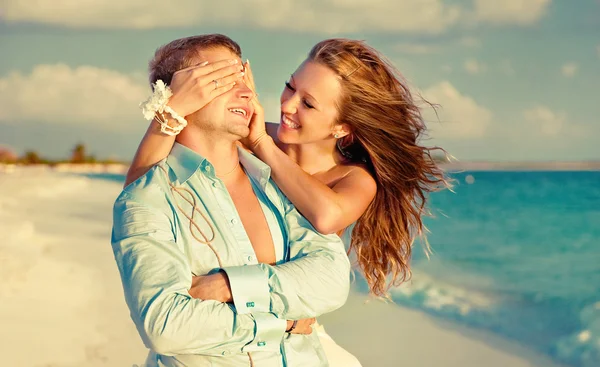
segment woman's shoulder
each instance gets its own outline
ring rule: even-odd
[[[331,171],[328,179],[330,188],[331,187],[359,188],[361,193],[374,196],[377,190],[377,182],[376,180],[366,165],[358,163],[344,163],[342,164],[338,164],[335,169]]]
[[[376,182],[375,178],[372,173],[369,169],[367,165],[362,163],[356,162],[344,162],[337,166],[338,170],[338,174],[341,179],[346,178],[354,180],[358,180],[366,182]]]

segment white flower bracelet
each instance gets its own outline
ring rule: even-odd
[[[139,105],[145,118],[149,121],[156,118],[157,122],[161,125],[161,132],[167,135],[173,136],[179,134],[187,125],[187,121],[167,105],[169,99],[172,95],[172,90],[159,78],[153,86],[153,94],[145,101]],[[177,122],[176,126],[170,126],[167,119],[164,116],[164,112],[168,113]]]

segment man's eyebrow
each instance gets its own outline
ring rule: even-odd
[[[318,104],[319,103],[317,99],[309,93],[308,92],[304,92],[307,96],[311,98],[312,100]],[[295,83],[294,79],[294,75],[292,73],[291,78],[291,80]]]

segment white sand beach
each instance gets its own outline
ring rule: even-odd
[[[142,363],[147,353],[129,317],[110,244],[112,205],[121,188],[119,183],[60,173],[49,170],[29,170],[20,168],[8,173],[0,173],[0,279],[0,341],[3,366],[63,367],[130,366]],[[432,366],[463,367],[509,367],[556,366],[551,361],[510,342],[491,335],[434,319],[420,312],[377,301],[365,302],[368,298],[354,291],[343,309],[321,318],[321,322],[338,343],[356,355],[365,367],[380,366],[428,367]]]

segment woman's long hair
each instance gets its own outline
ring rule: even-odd
[[[350,249],[355,251],[358,263],[364,274],[372,293],[378,296],[386,296],[390,286],[399,284],[411,278],[410,263],[412,245],[416,237],[422,236],[428,252],[429,248],[424,234],[423,215],[428,214],[426,210],[427,193],[448,187],[449,182],[431,154],[435,150],[443,150],[437,147],[430,148],[420,145],[420,140],[425,136],[426,128],[421,112],[400,73],[375,50],[361,41],[345,39],[327,39],[315,45],[309,54],[308,59],[332,69],[340,78],[342,94],[337,106],[339,113],[338,122],[350,125],[351,134],[340,140],[338,146],[344,155],[355,161],[365,163],[377,182],[377,192],[373,201],[357,222],[353,230]]]

